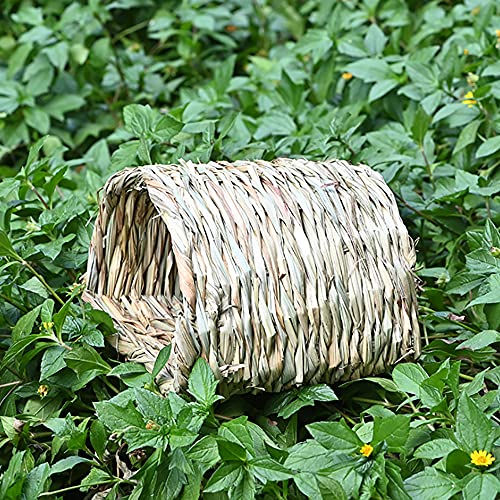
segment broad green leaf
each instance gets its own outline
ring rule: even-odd
[[[17,322],[15,326],[12,331],[12,338],[14,342],[25,336],[31,334],[34,325],[39,315],[42,306],[39,305],[21,317]]]
[[[450,294],[456,294],[463,295],[473,290],[483,283],[484,279],[476,274],[472,273],[465,272],[461,272],[453,277],[450,281],[447,288],[447,292]]]
[[[384,96],[399,85],[399,81],[394,78],[385,79],[374,84],[370,90],[368,101],[372,102]]]
[[[318,442],[315,440],[309,440],[297,444],[289,450],[289,454],[284,463],[284,466],[290,469],[315,473],[328,468],[335,462],[335,450],[328,450]]]
[[[111,160],[113,167],[117,170],[128,167],[137,165],[137,153],[139,148],[140,142],[137,140],[133,140],[124,143],[120,145],[118,149],[113,152]]]
[[[26,476],[23,486],[23,497],[28,499],[33,498],[39,498],[39,495],[47,490],[47,483],[50,484],[49,478],[50,472],[50,468],[49,464],[45,462],[33,468]]]
[[[319,489],[318,480],[316,475],[309,472],[300,472],[295,474],[293,478],[296,485],[299,490],[308,498],[323,498]]]
[[[51,123],[50,122],[50,116],[43,110],[39,108],[26,108],[23,112],[27,125],[36,130],[42,134],[46,134],[49,132]]]
[[[224,95],[228,88],[232,78],[234,71],[236,56],[232,55],[216,67],[214,73],[214,78],[213,82],[218,94],[220,95]]]
[[[469,145],[475,142],[478,129],[481,123],[481,120],[474,120],[467,124],[460,133],[454,148],[453,154],[455,154],[466,148]]]
[[[123,116],[126,129],[137,137],[139,137],[151,131],[153,127],[154,115],[153,111],[149,105],[130,104],[123,109]]]
[[[224,439],[218,439],[218,448],[219,454],[223,462],[245,462],[248,458],[247,450],[241,445],[231,441]]]
[[[365,380],[375,383],[379,385],[384,389],[390,392],[398,392],[399,390],[397,386],[392,380],[379,377],[366,377],[362,379]]]
[[[81,489],[84,491],[88,491],[91,487],[108,484],[117,480],[103,470],[93,467],[90,471],[88,475],[81,481]]]
[[[65,41],[61,41],[47,48],[43,51],[48,57],[51,63],[58,69],[63,70],[67,63],[69,54],[69,44]]]
[[[154,131],[154,137],[162,141],[168,141],[181,131],[184,125],[184,124],[172,116],[167,114],[162,117],[156,124]]]
[[[496,136],[488,139],[480,145],[476,152],[476,157],[479,158],[490,156],[495,153],[500,149],[500,136]]]
[[[500,332],[492,330],[486,330],[474,335],[474,336],[469,339],[460,343],[457,347],[459,349],[463,349],[478,350],[488,346],[494,343],[500,342]]]
[[[48,298],[48,292],[45,286],[38,277],[34,276],[28,280],[19,287],[25,290],[34,293],[44,298]]]
[[[9,498],[16,499],[22,497],[22,490],[25,479],[26,470],[24,464],[26,455],[26,451],[18,451],[14,451],[11,459],[2,473],[0,480],[0,498]]]
[[[260,123],[254,135],[255,139],[259,140],[267,138],[270,136],[287,136],[293,134],[296,130],[296,126],[292,117],[288,114],[281,111],[273,111],[266,114],[260,119]]]
[[[69,457],[65,458],[58,461],[50,467],[50,475],[57,474],[64,472],[71,469],[77,465],[83,463],[89,463],[92,461],[84,457],[74,456]]]
[[[43,110],[53,117],[59,120],[63,120],[65,113],[81,108],[85,103],[85,99],[79,95],[71,94],[66,94],[64,95],[55,95],[43,108]]]
[[[66,348],[59,346],[53,346],[45,350],[42,357],[40,368],[40,381],[47,379],[61,370],[66,367],[66,363],[64,359],[64,355],[66,352]]]
[[[306,427],[312,436],[324,447],[340,452],[346,453],[355,451],[363,444],[354,431],[348,427],[344,420],[339,421],[341,422],[317,422],[307,425]]]
[[[375,417],[374,421],[373,438],[373,443],[386,442],[390,451],[395,451],[403,447],[408,439],[410,428],[410,417],[405,415],[395,415],[388,417]]]
[[[213,436],[209,435],[201,438],[192,445],[187,453],[190,459],[203,466],[204,470],[213,467],[220,459],[218,448],[217,441]]]
[[[366,82],[378,82],[384,80],[391,80],[393,75],[389,66],[385,60],[367,58],[349,64],[345,69],[356,77]]]
[[[497,61],[493,63],[489,65],[488,65],[482,73],[482,76],[500,76],[500,61]]]
[[[216,401],[221,398],[215,394],[218,383],[214,375],[207,362],[203,358],[199,358],[193,367],[188,380],[188,392],[200,403],[208,408]]]
[[[79,344],[81,345],[74,346],[72,350],[67,352],[64,357],[67,366],[76,372],[79,377],[81,387],[94,378],[99,375],[108,373],[111,368],[101,357],[94,348],[85,344]]]
[[[413,138],[418,145],[422,145],[426,133],[427,133],[430,123],[430,118],[422,106],[420,106],[415,114],[411,130]]]
[[[145,366],[139,363],[131,362],[125,362],[115,366],[108,374],[109,376],[122,377],[138,375],[142,375],[143,373],[147,373]]]
[[[456,424],[455,435],[462,448],[469,453],[476,450],[490,450],[496,435],[492,424],[484,412],[482,412],[474,402],[467,394],[463,393],[459,399],[456,417]]]
[[[500,481],[494,474],[486,473],[473,474],[470,482],[469,480],[463,489],[463,496],[464,500],[470,500],[491,499],[498,497],[500,490]]]
[[[87,48],[83,45],[79,43],[75,43],[77,44],[73,44],[70,48],[70,53],[71,59],[75,62],[80,65],[83,65],[87,59],[89,54],[89,49]]]
[[[372,23],[368,29],[364,39],[365,46],[372,55],[377,55],[381,54],[386,44],[387,38],[381,28],[375,23]]]
[[[451,452],[458,448],[457,444],[453,441],[449,439],[443,438],[437,438],[439,439],[434,439],[423,444],[415,451],[414,455],[416,458],[429,459],[435,459],[445,457]]]
[[[403,482],[401,470],[395,462],[391,461],[386,461],[385,466],[385,470],[386,476],[389,481],[388,486],[388,490],[387,492],[390,498],[396,500],[411,500],[411,498],[406,491]]]
[[[217,492],[227,490],[236,484],[240,479],[244,469],[240,464],[236,462],[225,464],[219,467],[210,478],[204,489],[205,492]]]
[[[99,420],[110,430],[113,432],[117,432],[122,431],[131,427],[135,427],[144,428],[145,424],[142,416],[130,402],[124,407],[122,407],[110,402],[103,401],[101,402],[94,403]]]
[[[135,396],[137,404],[137,408],[144,418],[144,420],[151,420],[159,424],[164,424],[171,423],[173,418],[172,411],[170,407],[170,403],[168,398],[164,398],[149,391],[144,389],[135,388]]]
[[[482,304],[494,304],[500,302],[500,273],[492,274],[488,279],[488,284],[491,291],[479,296],[468,304],[467,308],[477,305]]]
[[[348,497],[341,483],[325,474],[318,474],[317,479],[320,493],[322,499],[335,500],[347,500]]]
[[[295,49],[300,54],[305,54],[312,53],[314,62],[318,62],[330,49],[333,45],[333,42],[326,30],[312,28],[308,30],[301,38]]]
[[[42,8],[35,8],[31,6],[26,6],[21,7],[16,13],[12,14],[12,18],[16,23],[25,24],[32,26],[42,25],[43,21],[43,12]]]
[[[17,341],[10,347],[2,360],[1,365],[5,365],[15,360],[20,357],[21,353],[29,346],[37,342],[45,342],[47,347],[56,344],[51,339],[44,335],[38,334],[31,334],[21,338],[21,339]]]
[[[438,82],[438,78],[433,66],[422,62],[416,61],[410,61],[406,63],[406,69],[409,76],[414,83],[419,87],[427,93],[429,93],[436,89]]]
[[[249,456],[255,456],[255,453],[253,440],[249,430],[250,425],[246,416],[242,416],[229,422],[226,422],[219,428],[218,435],[224,438],[243,447],[248,452]]]
[[[97,453],[102,460],[102,458],[106,449],[108,434],[105,430],[104,425],[101,421],[96,419],[91,424],[89,437],[92,445],[94,449]]]
[[[18,260],[18,255],[15,251],[9,239],[8,235],[4,231],[0,229],[0,256],[7,256],[15,259]]]
[[[395,367],[392,374],[393,379],[399,390],[411,394],[418,395],[420,392],[420,384],[429,377],[428,376],[421,366],[411,363],[405,363]]]
[[[243,470],[240,479],[234,487],[235,488],[230,489],[230,497],[241,500],[254,500],[256,496],[256,492],[255,481],[254,476],[246,470]]]
[[[317,400],[325,402],[338,400],[338,399],[333,390],[328,386],[324,384],[314,386],[301,388],[288,394],[286,397],[285,402],[279,409],[278,416],[287,419],[302,408],[306,406],[313,406]]]
[[[434,468],[426,467],[425,470],[410,477],[404,481],[405,488],[412,500],[446,500],[459,493],[461,490],[460,484],[452,475],[446,474]]]
[[[138,387],[140,388],[151,382],[151,374],[148,372],[143,364],[132,362],[126,362],[118,364],[106,375],[119,377],[128,387]]]
[[[169,344],[160,350],[155,361],[152,373],[153,378],[156,378],[163,368],[164,368],[168,361],[171,353],[172,346],[173,345]]]
[[[283,481],[293,477],[293,476],[290,470],[271,458],[263,457],[259,457],[249,461],[250,468],[257,478],[263,482],[270,481]]]

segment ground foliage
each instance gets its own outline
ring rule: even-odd
[[[493,499],[499,487],[498,414],[500,298],[499,168],[500,150],[500,6],[493,0],[424,2],[395,0],[293,0],[76,1],[62,0],[28,1],[7,0],[1,3],[0,44],[0,425],[0,499],[93,497],[99,491],[99,498],[294,498]],[[328,387],[316,386],[277,395],[236,397],[220,401],[213,376],[203,361],[197,363],[189,381],[189,395],[159,398],[154,377],[137,364],[121,361],[104,340],[114,330],[108,316],[81,303],[81,280],[100,189],[108,175],[126,166],[188,158],[193,160],[269,158],[300,155],[312,159],[339,158],[366,163],[382,173],[397,197],[411,236],[417,238],[420,312],[425,348],[419,362],[399,364],[390,375]],[[164,349],[156,364],[157,374],[170,354]]]

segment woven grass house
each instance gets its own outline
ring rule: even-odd
[[[159,351],[167,344],[173,344],[170,360],[158,379],[163,391],[183,389],[195,361],[201,356],[207,360],[219,380],[222,394],[255,390],[276,391],[295,386],[351,379],[379,373],[400,359],[418,356],[420,348],[413,269],[415,250],[399,214],[394,197],[380,175],[365,166],[354,166],[342,161],[314,162],[295,159],[278,159],[272,162],[246,161],[197,164],[181,161],[176,165],[155,165],[126,169],[112,176],[105,185],[89,253],[85,300],[110,314],[117,328],[116,348],[131,360],[143,362],[150,370]]]

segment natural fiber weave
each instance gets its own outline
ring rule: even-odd
[[[197,357],[204,356],[221,382],[221,391],[225,394],[252,389],[275,391],[292,386],[351,379],[380,372],[401,358],[419,354],[420,342],[412,267],[416,258],[413,245],[399,215],[394,197],[380,175],[365,166],[353,166],[344,161],[314,162],[292,159],[279,159],[273,162],[257,161],[220,162],[201,165],[181,161],[179,165],[156,165],[127,169],[114,175],[106,184],[90,248],[85,299],[111,315],[118,330],[116,348],[132,360],[145,363],[150,369],[160,349],[172,342],[172,355],[160,378],[163,390],[182,388]]]

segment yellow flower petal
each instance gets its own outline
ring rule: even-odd
[[[486,467],[490,466],[496,458],[490,453],[485,450],[474,450],[470,455],[471,463],[477,466]]]
[[[359,451],[363,456],[368,457],[372,454],[373,450],[373,446],[372,446],[369,444],[364,444]]]
[[[49,389],[48,386],[44,385],[40,385],[37,391],[37,392],[41,398],[45,397],[47,394]]]

